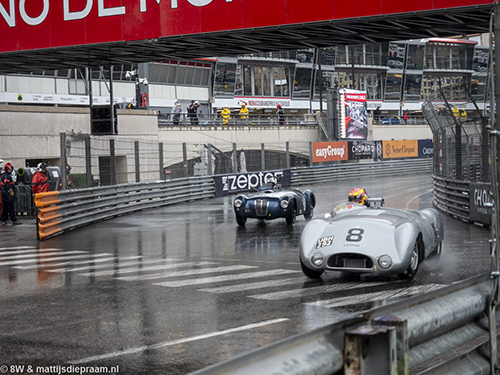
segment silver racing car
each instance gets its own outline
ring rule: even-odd
[[[444,236],[443,225],[437,210],[430,208],[419,210],[402,210],[383,207],[383,198],[369,198],[366,203],[349,202],[336,206],[332,212],[323,218],[310,221],[303,230],[300,243],[300,261],[303,273],[309,278],[320,278],[324,271],[337,271],[349,273],[375,273],[387,275],[397,275],[403,278],[412,278],[416,275],[420,263],[434,252],[439,257]]]

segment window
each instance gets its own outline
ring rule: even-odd
[[[402,74],[394,73],[388,73],[386,79],[385,100],[392,101],[399,101],[401,97],[401,88]]]
[[[312,68],[295,68],[295,77],[293,95],[294,98],[310,98],[310,88],[312,76]]]
[[[274,84],[273,91],[274,91],[273,95],[279,97],[284,97],[289,96],[289,88],[288,81],[289,69],[282,67],[273,68],[273,78]]]
[[[421,84],[422,80],[422,75],[418,74],[406,74],[405,80],[404,99],[406,101],[420,101]]]
[[[424,59],[425,53],[425,45],[414,45],[410,44],[408,46],[407,63],[406,70],[423,70]]]
[[[388,67],[395,69],[404,69],[405,56],[406,52],[406,45],[399,43],[389,43],[388,60]]]
[[[233,96],[235,92],[236,68],[236,63],[217,62],[215,71],[214,94],[217,95],[229,95]]]

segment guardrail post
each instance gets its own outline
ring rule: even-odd
[[[396,347],[396,331],[394,327],[384,326],[374,326],[366,325],[346,332],[344,338],[344,375],[376,375],[380,374],[397,375]]]
[[[261,170],[264,171],[266,170],[265,150],[265,146],[264,143],[261,143]]]
[[[67,163],[66,144],[66,133],[60,133],[60,144],[61,160],[60,165],[61,163],[61,190],[66,190],[67,188],[67,176],[66,167]]]
[[[116,170],[115,149],[115,141],[114,139],[110,139],[110,163],[109,174],[110,172],[109,180],[109,184],[112,185],[116,185]]]
[[[185,177],[189,177],[188,174],[188,170],[187,153],[187,147],[185,142],[183,143],[182,144],[183,164],[184,176]]]
[[[409,375],[409,352],[408,333],[408,329],[407,320],[401,319],[396,317],[392,315],[384,315],[379,317],[378,317],[372,321],[372,325],[381,326],[390,326],[395,328],[396,336],[396,350],[397,372],[398,375]]]
[[[135,165],[135,182],[140,182],[140,167],[139,148],[139,141],[134,141],[134,145]]]
[[[85,135],[85,157],[86,179],[86,187],[93,187],[92,169],[91,154],[90,135],[86,134],[88,135]]]
[[[309,164],[312,168],[313,164],[313,149],[312,142],[309,142]]]
[[[212,174],[212,145],[209,143],[208,142],[207,149],[207,175],[211,176]]]
[[[159,176],[160,180],[164,180],[165,179],[164,172],[164,168],[163,159],[164,155],[163,150],[163,142],[159,142]]]
[[[233,143],[232,158],[232,171],[233,173],[237,173],[238,171],[237,152],[237,147],[236,143]]]
[[[287,141],[286,144],[286,168],[290,168],[290,154],[289,145],[289,141]]]

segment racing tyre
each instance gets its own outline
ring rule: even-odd
[[[314,212],[314,206],[311,205],[310,210],[309,208],[309,213],[305,214],[304,215],[304,219],[305,217],[306,221],[310,221],[312,219]]]
[[[286,218],[286,221],[288,225],[292,225],[294,224],[296,220],[296,217],[295,202],[292,206],[291,210],[289,214]]]
[[[441,256],[442,252],[442,242],[440,242],[437,246],[433,253],[434,255],[435,260],[439,260]]]
[[[410,259],[410,263],[406,271],[398,275],[401,279],[413,279],[417,273],[419,266],[420,262],[420,258],[419,241],[417,240],[412,251],[411,257]]]
[[[319,279],[323,273],[325,271],[319,271],[313,270],[304,265],[304,264],[300,258],[300,260],[301,268],[305,276],[309,278],[315,279]]]
[[[242,217],[237,215],[236,218],[237,224],[240,226],[245,226],[247,218],[246,217]]]

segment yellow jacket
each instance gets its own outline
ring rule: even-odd
[[[226,118],[229,119],[230,117],[230,113],[231,113],[229,109],[228,108],[224,108],[221,113],[221,116],[226,119]]]
[[[249,111],[247,107],[242,107],[239,112],[239,116],[240,115],[242,119],[246,119],[248,117]]]

